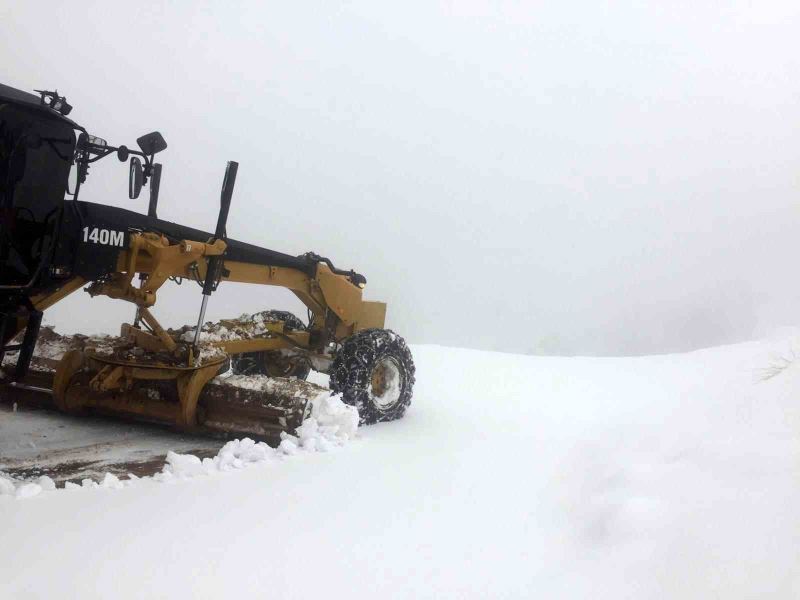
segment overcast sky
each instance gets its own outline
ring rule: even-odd
[[[800,3],[787,2],[346,2],[119,2],[0,2],[0,62],[3,82],[23,89],[56,88],[75,106],[71,117],[115,146],[157,129],[166,137],[160,217],[209,230],[214,227],[225,161],[241,162],[228,230],[232,237],[295,255],[311,249],[368,276],[367,298],[389,302],[388,325],[412,341],[509,351],[573,354],[633,354],[675,351],[741,340],[798,320],[800,233]],[[133,316],[132,305],[77,293],[45,316],[63,331],[111,331]],[[299,308],[289,292],[231,283],[210,299],[210,319],[273,307]],[[146,211],[146,190],[137,201],[127,200],[127,168],[111,157],[93,167],[81,198]],[[194,321],[200,302],[199,288],[187,285],[162,291],[154,313],[168,326]]]

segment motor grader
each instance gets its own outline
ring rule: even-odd
[[[411,401],[415,365],[403,338],[384,328],[386,304],[362,299],[366,278],[355,271],[336,268],[330,260],[311,252],[295,257],[228,238],[226,226],[239,164],[230,161],[224,174],[218,220],[213,234],[157,218],[162,166],[155,157],[168,147],[161,133],[153,132],[137,139],[138,149],[110,145],[67,117],[73,107],[58,92],[39,91],[39,96],[0,85],[0,370],[0,397],[5,400],[34,399],[68,413],[96,412],[166,423],[187,430],[211,430],[260,436],[299,425],[309,411],[309,400],[320,388],[304,381],[311,368],[330,375],[330,389],[358,409],[362,424],[401,418]],[[85,343],[85,336],[76,336],[61,356],[37,359],[36,350],[44,311],[81,288],[91,296],[104,296],[133,304],[132,323],[122,324],[119,334],[101,347]],[[263,311],[216,326],[205,322],[206,304],[221,283],[236,282],[288,288],[308,309],[308,323],[283,311]],[[147,214],[78,199],[93,163],[113,155],[128,164],[129,198],[136,201],[145,185],[150,187]],[[168,330],[157,320],[155,306],[159,289],[168,282],[196,282],[200,295],[196,326]],[[232,371],[246,385],[229,386],[221,375]],[[228,335],[213,335],[223,329]]]

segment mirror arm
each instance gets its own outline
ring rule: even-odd
[[[88,173],[89,165],[102,159],[113,153],[119,153],[119,148],[107,145],[100,145],[89,142],[89,135],[84,131],[79,137],[75,148],[74,163],[77,169],[77,180],[74,193],[70,194],[76,201],[82,184]],[[149,212],[155,217],[158,200],[159,185],[161,172],[161,165],[157,165],[154,161],[155,151],[148,155],[144,152],[126,148],[126,156],[137,156],[143,159],[145,165],[141,169],[141,186],[146,185],[151,179],[151,194]],[[159,151],[167,145],[158,133],[158,139],[164,147],[159,146]]]
[[[141,155],[145,160],[145,164],[143,170],[143,185],[147,185],[149,179],[154,176],[155,165],[154,160],[154,155],[150,154],[149,159],[147,155],[141,154]]]
[[[150,164],[150,160],[147,155],[146,155],[140,151],[129,148],[128,151],[130,156],[138,156],[144,159],[145,165],[149,166]]]
[[[162,168],[161,164],[154,164],[150,185],[150,194],[148,210],[148,216],[155,218],[157,218],[158,197],[160,189],[160,183]]]
[[[99,153],[93,158],[86,161],[88,163],[93,163],[103,158],[104,158],[113,152],[116,152],[117,149],[112,147],[107,147],[107,149],[104,153],[100,154]]]
[[[96,155],[94,158],[86,160],[87,163],[93,163],[109,155],[118,151],[118,147],[105,146],[101,155],[95,148],[87,148],[88,151]],[[143,158],[146,166],[151,167],[153,156],[149,156],[137,150],[129,149],[128,151],[130,155],[135,155]]]

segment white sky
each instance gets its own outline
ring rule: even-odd
[[[75,107],[72,118],[116,146],[157,128],[166,138],[160,217],[213,230],[225,160],[239,160],[240,169],[228,231],[235,238],[294,254],[312,249],[368,276],[368,298],[389,301],[389,325],[412,341],[522,352],[624,354],[672,351],[739,340],[779,325],[795,323],[800,286],[792,267],[800,249],[798,108],[800,97],[800,5],[796,2],[401,2],[192,2],[150,3],[0,2],[0,62],[3,82],[24,89],[57,87]],[[134,313],[131,305],[77,294],[46,315],[64,331],[112,330]],[[210,319],[273,307],[298,308],[288,292],[231,284],[210,299]],[[126,200],[127,170],[112,158],[94,166],[81,198],[146,211],[146,189],[138,201]],[[155,312],[167,326],[194,321],[200,300],[197,286],[163,290]]]

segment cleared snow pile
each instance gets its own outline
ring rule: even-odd
[[[45,491],[51,491],[57,489],[54,482],[49,476],[41,476],[34,482],[18,482],[0,474],[0,496],[13,496],[17,498],[28,498],[36,496]]]
[[[9,479],[0,474],[0,496],[6,495],[11,496],[15,494],[16,487],[11,479]]]
[[[158,481],[168,481],[176,478],[187,478],[244,468],[252,465],[263,464],[273,460],[303,452],[325,452],[342,445],[355,436],[359,420],[357,408],[342,403],[340,395],[325,394],[313,399],[311,414],[296,431],[296,435],[291,435],[285,432],[281,434],[282,441],[278,447],[274,448],[263,442],[257,442],[249,438],[230,441],[223,446],[215,457],[202,459],[190,454],[181,454],[170,451],[167,455],[167,463],[161,472],[152,477]]]
[[[130,481],[121,481],[118,477],[111,473],[106,473],[102,481],[99,483],[88,478],[83,479],[80,485],[69,481],[65,483],[64,489],[67,490],[94,489],[102,488],[107,489],[121,489],[131,484],[133,480],[139,479],[132,475]]]
[[[300,448],[310,451],[329,451],[332,447],[340,445],[355,436],[359,418],[357,409],[342,402],[341,395],[329,395],[316,398],[312,405],[311,416],[305,420],[301,426],[296,429],[296,437],[285,433],[281,435],[282,441],[278,449],[287,454],[294,454]]]

